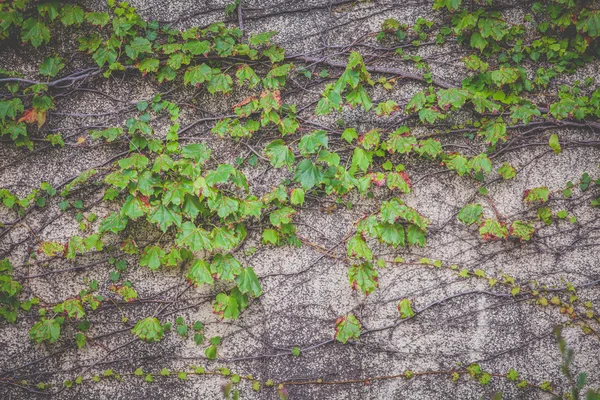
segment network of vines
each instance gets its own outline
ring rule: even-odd
[[[220,356],[221,336],[205,337],[203,321],[186,321],[166,302],[157,301],[146,317],[133,322],[124,317],[119,330],[94,336],[93,318],[98,313],[153,302],[153,298],[139,298],[135,281],[126,280],[128,271],[147,268],[159,275],[164,269],[182,267],[187,281],[156,296],[175,290],[173,301],[198,287],[211,286],[212,312],[225,322],[239,318],[262,294],[261,278],[238,255],[252,256],[258,248],[242,248],[249,235],[260,235],[261,246],[308,246],[347,265],[348,284],[364,297],[376,291],[382,267],[415,265],[448,271],[461,279],[484,280],[490,288],[480,293],[531,302],[569,317],[563,328],[578,329],[600,341],[599,318],[592,302],[579,296],[578,289],[600,285],[600,279],[577,285],[550,286],[489,273],[473,265],[458,265],[452,261],[394,255],[397,249],[426,248],[429,235],[436,233],[427,217],[403,200],[417,183],[410,169],[424,164],[471,181],[477,189],[453,218],[479,236],[479,242],[529,243],[554,223],[577,228],[580,221],[569,210],[584,203],[592,208],[600,206],[599,179],[591,171],[564,183],[562,191],[533,186],[522,194],[522,201],[530,206],[525,214],[506,216],[496,210],[488,186],[515,178],[524,169],[496,161],[509,152],[527,147],[543,147],[557,155],[569,149],[600,146],[599,140],[568,139],[544,132],[560,127],[588,132],[600,129],[600,88],[593,76],[568,86],[557,83],[563,75],[578,71],[600,57],[600,12],[593,2],[566,0],[532,2],[520,25],[506,21],[501,8],[490,1],[435,0],[433,8],[440,14],[438,23],[420,18],[411,26],[387,18],[378,30],[338,50],[337,58],[288,53],[275,43],[276,31],[247,35],[243,29],[243,10],[237,2],[225,10],[233,21],[176,31],[169,23],[143,20],[129,4],[108,0],[107,12],[88,11],[73,3],[18,0],[0,3],[0,45],[7,50],[38,51],[51,47],[58,31],[75,56],[52,54],[43,57],[36,79],[0,66],[0,130],[3,146],[27,147],[32,156],[49,149],[109,146],[120,149],[116,157],[56,184],[44,183],[27,195],[0,188],[0,198],[11,219],[0,222],[0,239],[5,240],[17,229],[26,229],[24,238],[3,247],[0,264],[0,315],[5,325],[27,320],[30,340],[49,349],[50,355],[1,373],[0,386],[33,394],[56,394],[77,385],[109,379],[188,379],[194,375],[220,375],[231,382],[222,389],[226,397],[239,398],[243,380],[257,391],[272,387],[285,400],[290,386],[344,384],[322,379],[276,382],[205,365],[212,360],[233,362],[253,357],[299,357],[321,346],[359,341],[361,337],[408,323],[430,308],[472,291],[417,307],[411,297],[397,299],[398,317],[381,328],[367,329],[355,314],[341,315],[331,327],[331,341],[295,346],[271,355],[247,355],[231,358]],[[51,372],[25,373],[37,363],[70,350],[99,346],[104,338],[118,334],[129,334],[131,341],[160,342],[167,334],[191,338],[204,349],[205,359],[185,370],[95,371],[101,362],[73,372],[73,379],[56,382]],[[84,127],[85,133],[68,134],[47,127],[54,118],[61,118],[60,102],[84,90],[117,100],[88,86],[91,82],[132,77],[156,83],[161,91],[137,102],[121,102],[125,122]],[[347,383],[441,375],[458,382],[465,375],[485,386],[493,379],[505,379],[526,390],[541,390],[561,398],[581,398],[587,375],[570,372],[572,354],[557,330],[570,390],[554,390],[550,381],[530,382],[516,370],[489,372],[476,363],[442,371],[407,371],[400,375],[367,377]],[[327,200],[328,207],[352,209],[362,198],[377,201],[377,208],[369,210],[340,244],[328,249],[298,234],[295,220],[306,204]],[[47,304],[30,293],[28,281],[92,268],[110,264],[109,285],[94,280],[76,296]],[[469,76],[461,82],[447,82],[432,75],[429,59],[413,54],[419,47],[444,45],[450,41],[460,47]],[[187,90],[194,97],[200,93],[237,102],[222,114],[205,115],[185,125],[180,122],[183,104],[173,93]],[[65,242],[40,240],[39,233],[61,215],[71,215],[79,224],[79,233]],[[281,178],[268,193],[258,194],[242,169],[259,165],[281,170]],[[219,163],[208,140],[198,141],[193,128],[209,123],[211,135],[240,152],[234,164]],[[325,122],[349,109],[358,109],[380,122],[371,130],[349,125],[341,118],[334,124]],[[416,82],[422,88],[405,103],[384,96],[387,91],[406,82]],[[319,87],[319,98],[301,106],[291,103],[295,95]],[[463,137],[473,144],[459,153],[445,143],[445,139]],[[54,215],[34,231],[27,222],[50,209]],[[111,211],[102,216],[90,211],[100,205]],[[386,58],[399,67],[380,66],[375,61]],[[21,245],[27,248],[25,259],[14,257]],[[37,275],[28,273],[32,265],[47,269]],[[600,398],[591,387],[587,399]]]

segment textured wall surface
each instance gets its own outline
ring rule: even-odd
[[[404,162],[414,190],[402,198],[432,221],[425,248],[393,248],[372,243],[387,264],[379,270],[379,288],[367,297],[353,290],[348,282],[345,241],[360,218],[373,212],[390,191],[377,188],[374,199],[349,194],[353,207],[347,210],[326,196],[310,197],[294,218],[300,237],[331,251],[326,255],[307,244],[299,248],[261,246],[261,227],[249,228],[248,238],[235,254],[244,265],[253,265],[264,291],[235,322],[222,322],[212,312],[211,304],[221,287],[185,288],[186,265],[152,272],[130,257],[126,276],[147,303],[115,306],[108,301],[93,316],[93,333],[99,344],[77,351],[63,343],[35,346],[27,335],[33,321],[22,317],[15,325],[0,322],[0,371],[3,377],[18,376],[34,380],[48,372],[52,382],[109,369],[125,373],[140,367],[155,373],[166,367],[176,370],[192,365],[229,368],[231,372],[277,382],[311,380],[342,381],[414,372],[448,370],[478,362],[486,371],[504,375],[512,367],[534,385],[549,380],[558,393],[568,385],[560,371],[560,355],[553,334],[554,326],[569,319],[556,308],[539,306],[530,296],[514,296],[502,285],[490,288],[486,279],[462,278],[454,270],[418,264],[425,257],[472,271],[482,269],[488,277],[512,276],[523,288],[541,286],[560,288],[569,282],[576,286],[599,280],[598,211],[588,206],[593,194],[577,191],[568,203],[556,195],[548,204],[554,212],[565,208],[577,221],[558,220],[548,227],[538,221],[534,240],[482,241],[477,228],[456,223],[457,210],[477,198],[478,183],[430,162],[408,157]],[[111,167],[109,161],[127,149],[127,145],[76,144],[93,127],[124,123],[136,102],[172,88],[132,74],[126,78],[95,79],[85,83],[85,89],[56,100],[57,106],[43,129],[57,131],[69,138],[64,149],[37,143],[34,152],[0,142],[0,186],[25,195],[45,181],[57,185],[86,169]],[[286,53],[346,61],[345,51],[356,39],[377,31],[386,17],[411,24],[419,17],[437,19],[429,1],[384,2],[242,0],[245,35],[270,30],[279,32],[272,40],[286,49]],[[524,190],[544,185],[557,194],[569,180],[577,181],[584,171],[597,176],[600,157],[597,147],[567,147],[557,156],[546,145],[551,132],[572,140],[598,139],[598,131],[559,128],[526,136],[530,145],[518,147],[519,134],[511,151],[497,152],[488,182],[497,177],[497,168],[507,161],[519,171],[515,179],[488,184],[489,197],[478,197],[486,217],[536,220],[536,208],[521,201]],[[50,304],[76,295],[95,278],[108,299],[110,265],[92,255],[72,265],[64,261],[23,264],[39,241],[66,241],[78,232],[74,212],[61,213],[55,203],[28,215],[25,222],[0,238],[0,252],[9,253],[17,275],[42,275],[25,283],[24,291]],[[518,389],[515,383],[497,377],[484,386],[464,376],[456,383],[447,376],[425,375],[410,379],[376,379],[366,382],[325,385],[288,385],[291,399],[482,399],[501,391],[506,399],[548,399],[552,396],[534,388]],[[224,376],[193,376],[186,381],[157,377],[153,384],[136,377],[85,384],[59,393],[56,398],[168,399],[177,398],[221,399]],[[318,129],[319,125],[335,128],[338,118],[363,133],[375,126],[390,131],[400,124],[402,113],[382,119],[349,107],[339,114],[316,118],[311,115],[324,84],[307,88],[296,81],[298,88],[284,93],[284,102],[298,104],[303,130]],[[183,315],[186,321],[203,321],[207,337],[222,336],[217,362],[204,359],[205,345],[196,346],[191,337],[183,339],[171,332],[157,345],[136,341],[130,330],[135,321],[159,310],[163,322]],[[131,0],[144,18],[173,23],[179,29],[224,20],[224,2]],[[207,96],[202,90],[177,87],[168,96],[182,105],[182,127],[225,113],[248,94],[237,91],[226,97]],[[408,50],[429,60],[434,77],[457,85],[466,75],[459,45],[451,43]],[[0,68],[21,70],[25,77],[36,78],[39,59],[55,50],[65,58],[74,38],[67,32],[46,49],[35,52],[15,47],[0,50]],[[569,345],[575,349],[575,368],[588,371],[592,387],[600,384],[599,338],[574,326],[563,331]],[[219,163],[233,163],[238,155],[251,156],[250,147],[211,135],[212,120],[196,124],[185,133],[189,141],[207,143]],[[243,166],[253,193],[260,196],[292,175],[284,169],[276,170],[259,158],[257,167]],[[368,331],[357,341],[343,345],[332,341],[336,319],[352,311]],[[403,106],[424,84],[399,78],[393,90],[374,89],[373,101],[393,99]],[[445,149],[475,155],[486,148],[457,134],[441,138]],[[80,194],[90,211],[103,218],[113,210],[100,200],[103,192],[90,188]],[[161,233],[140,223],[127,230],[140,243],[161,239]],[[239,385],[242,399],[277,399],[272,387],[256,392],[244,380]],[[397,301],[408,296],[420,313],[411,320],[398,320]],[[598,308],[599,284],[579,288],[578,297]],[[597,64],[558,79],[565,84],[597,73]],[[1,398],[35,398],[34,394],[0,385]],[[259,132],[248,143],[260,153],[273,137]],[[508,18],[520,22],[526,9],[516,5],[503,11]],[[44,275],[48,271],[97,262],[94,267]],[[395,68],[399,60],[391,56],[377,61],[379,66]],[[340,69],[321,65],[309,65],[316,75],[324,68],[333,74]],[[330,145],[342,149],[345,142],[330,133]],[[17,216],[2,209],[0,221],[13,221]],[[75,66],[86,66],[85,57],[73,54]],[[289,353],[294,345],[304,350],[298,358]],[[368,61],[371,48],[356,47]],[[433,133],[425,128],[416,128],[415,136]],[[86,7],[102,9],[95,1],[86,1]],[[401,256],[404,263],[391,262]],[[238,25],[237,16],[228,22]]]

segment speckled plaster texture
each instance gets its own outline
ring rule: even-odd
[[[178,302],[161,319],[173,322],[177,316],[204,322],[206,336],[222,336],[219,357],[236,361],[205,361],[205,345],[197,346],[189,336],[185,341],[172,332],[157,344],[139,342],[128,332],[135,321],[155,312],[159,304],[112,307],[109,301],[93,318],[93,336],[123,330],[79,351],[68,349],[55,355],[67,342],[37,347],[27,337],[34,320],[22,318],[15,324],[0,323],[0,374],[24,376],[53,372],[49,380],[60,381],[82,374],[98,373],[107,368],[130,373],[139,367],[156,373],[163,368],[184,369],[197,364],[211,369],[225,367],[240,375],[251,375],[264,381],[343,380],[400,374],[406,371],[448,370],[478,361],[486,371],[503,374],[513,367],[532,384],[550,380],[559,393],[568,386],[560,371],[560,355],[551,331],[567,318],[555,309],[514,298],[477,293],[456,297],[435,306],[394,328],[367,334],[354,343],[315,346],[334,337],[335,319],[352,311],[369,331],[398,322],[397,301],[408,296],[418,310],[456,294],[489,290],[485,280],[459,278],[455,272],[422,265],[387,265],[379,270],[379,288],[367,298],[353,291],[348,282],[348,265],[338,257],[325,257],[310,246],[273,248],[260,245],[260,230],[249,230],[248,239],[235,255],[245,265],[253,265],[264,291],[235,322],[221,322],[211,311],[212,300],[223,286],[194,288],[184,292],[186,266],[149,271],[132,258],[125,278],[132,281],[141,298]],[[599,279],[598,211],[590,208],[588,198],[568,203],[568,214],[577,216],[577,225],[562,220],[538,231],[535,242],[483,242],[476,228],[456,224],[456,212],[477,195],[477,182],[415,159],[406,159],[407,171],[414,183],[412,192],[403,199],[432,221],[426,248],[393,249],[373,243],[378,255],[390,261],[399,256],[409,260],[427,257],[499,277],[506,273],[525,285],[532,283],[561,287],[567,281],[576,285]],[[88,88],[110,94],[111,98],[86,90],[57,101],[57,108],[45,127],[70,137],[68,146],[33,152],[0,142],[0,186],[25,195],[45,180],[56,186],[84,170],[104,164],[123,152],[124,147],[74,143],[93,126],[123,124],[129,115],[125,108],[168,89],[139,77],[89,81]],[[344,60],[335,54],[361,36],[375,31],[390,16],[409,24],[419,17],[437,19],[429,1],[354,2],[242,0],[245,35],[268,30],[278,31],[273,41],[285,48],[287,53]],[[566,149],[558,156],[548,151],[546,131],[532,140],[541,144],[502,154],[494,159],[494,170],[507,161],[520,171],[514,180],[489,185],[490,201],[483,203],[486,217],[503,216],[535,219],[535,209],[522,203],[523,190],[543,185],[556,192],[585,172],[597,176],[600,152],[592,147]],[[463,376],[457,384],[447,377],[431,375],[411,379],[374,380],[368,384],[287,386],[291,399],[487,399],[501,391],[506,399],[550,399],[549,395],[534,389],[517,389],[515,384],[496,377],[485,387]],[[157,377],[152,384],[132,376],[121,382],[111,379],[80,385],[54,396],[61,399],[221,399],[225,377],[192,376],[186,381]],[[353,208],[331,207],[333,198],[309,198],[295,218],[299,235],[339,255],[345,255],[344,238],[353,231],[355,221],[374,211],[385,194],[383,190],[372,199],[349,195]],[[19,275],[33,275],[74,266],[64,261],[22,267],[23,261],[36,243],[29,238],[30,228],[40,241],[64,241],[79,232],[73,213],[61,213],[53,202],[0,240],[0,252],[8,251]],[[156,19],[182,29],[222,20],[237,24],[237,17],[230,20],[222,14],[227,1],[179,1],[131,0],[146,20]],[[24,291],[50,304],[76,295],[95,278],[108,297],[110,265],[100,262],[94,268],[49,275],[26,282]],[[182,126],[227,110],[247,94],[237,91],[227,98],[210,97],[200,91],[178,88],[174,100],[197,99],[195,104],[182,107]],[[600,386],[600,348],[598,338],[575,327],[564,330],[569,345],[575,349],[575,369],[589,371],[590,386]],[[466,73],[460,61],[464,51],[453,42],[440,47],[427,46],[412,52],[429,59],[434,77],[458,84]],[[26,51],[9,47],[0,51],[0,68],[20,70],[27,77],[37,78],[36,64],[46,53],[66,51],[73,39],[67,32],[52,43],[55,50]],[[362,132],[373,127],[388,129],[397,126],[401,115],[384,119],[346,107],[341,114],[314,119],[308,110],[300,115],[314,123],[333,126],[338,119]],[[208,123],[193,127],[190,140],[207,142],[219,163],[232,163],[239,154],[252,154],[242,145],[211,136]],[[260,160],[256,168],[244,167],[252,192],[259,196],[292,175],[286,170],[274,170]],[[393,99],[403,105],[424,85],[401,80],[392,90],[374,89],[373,99]],[[81,193],[89,212],[102,217],[113,211],[111,205],[99,202],[103,192],[91,188]],[[302,106],[317,100],[322,87],[288,94],[284,101]],[[252,390],[248,383],[239,384],[242,399],[277,399],[274,389]],[[463,137],[444,140],[444,148],[474,154],[482,150]],[[159,238],[161,234],[141,222],[124,233],[148,242]],[[37,396],[0,384],[0,398],[27,399]],[[560,136],[585,140],[598,137],[598,132],[555,129]],[[597,73],[598,65],[592,65],[559,80],[566,84]],[[598,308],[598,285],[579,290],[580,296]],[[527,9],[518,7],[505,10],[508,19],[520,20]],[[249,143],[260,151],[270,140],[259,133]],[[285,353],[293,346],[315,347],[296,357]],[[17,215],[0,210],[0,221],[13,221]],[[101,257],[92,255],[74,264],[102,261]],[[554,211],[565,206],[560,198],[549,203]],[[96,1],[83,1],[86,8],[103,9]],[[397,66],[394,58],[380,60],[381,66]],[[158,120],[154,130],[165,133],[166,123]],[[85,66],[85,58],[73,57],[75,66]],[[71,338],[75,330],[68,326],[64,335]],[[317,75],[323,66],[309,66]],[[360,49],[368,60],[369,48]],[[416,135],[431,133],[421,128]]]

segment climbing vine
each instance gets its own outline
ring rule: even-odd
[[[259,251],[245,246],[252,236],[262,248],[309,247],[346,265],[348,285],[363,298],[376,292],[384,269],[418,266],[446,272],[461,280],[484,281],[488,287],[423,305],[409,295],[396,299],[396,318],[381,328],[368,328],[355,310],[339,317],[330,325],[331,340],[314,345],[288,347],[269,357],[298,356],[327,344],[348,345],[372,333],[410,323],[430,308],[457,297],[476,293],[528,302],[541,311],[552,308],[568,318],[561,328],[576,328],[599,341],[599,317],[591,300],[581,297],[579,290],[599,285],[598,279],[576,285],[567,281],[558,286],[496,274],[448,260],[398,255],[398,251],[416,255],[441,228],[410,197],[421,180],[415,172],[424,164],[468,182],[474,192],[450,219],[474,234],[481,247],[498,243],[526,247],[552,226],[579,226],[571,205],[583,202],[592,209],[600,207],[600,176],[593,170],[564,183],[564,187],[530,186],[516,198],[527,211],[504,216],[495,205],[493,189],[521,176],[525,167],[499,161],[503,155],[520,148],[537,146],[555,158],[567,150],[600,145],[594,140],[572,140],[549,131],[558,128],[593,131],[600,128],[600,88],[592,76],[569,85],[560,82],[563,75],[580,72],[600,56],[600,10],[587,2],[559,0],[533,2],[519,24],[510,21],[492,1],[435,0],[436,22],[420,17],[411,25],[392,18],[384,19],[377,32],[358,39],[338,54],[345,62],[288,53],[278,43],[275,30],[248,35],[239,19],[238,26],[222,22],[180,30],[169,24],[144,20],[129,3],[108,0],[106,11],[89,11],[74,3],[18,0],[0,3],[0,42],[3,46],[45,52],[35,79],[16,68],[0,69],[0,132],[5,146],[24,147],[33,154],[47,148],[63,151],[69,147],[113,146],[120,150],[115,157],[58,183],[44,182],[27,194],[1,187],[0,198],[10,220],[0,222],[0,240],[19,228],[26,228],[29,244],[25,262],[16,260],[16,244],[9,244],[0,261],[0,314],[8,325],[26,321],[31,342],[49,349],[59,344],[79,349],[99,345],[92,332],[98,310],[146,304],[138,292],[143,283],[127,279],[132,269],[158,273],[179,266],[187,279],[179,294],[209,287],[212,313],[224,324],[237,319],[262,299],[265,278],[241,257]],[[284,400],[294,385],[329,385],[442,375],[456,382],[467,377],[485,386],[494,378],[515,382],[518,388],[538,390],[567,398],[581,398],[585,386],[588,399],[599,398],[583,372],[575,378],[570,371],[572,353],[556,330],[568,388],[525,379],[517,370],[491,371],[474,362],[448,370],[415,372],[350,380],[261,380],[251,375],[193,365],[189,369],[150,371],[143,368],[78,375],[65,381],[33,381],[8,373],[0,381],[26,390],[52,392],[103,380],[142,379],[149,383],[162,379],[217,375],[229,381],[222,391],[228,399],[240,397],[239,381],[248,381],[254,391],[272,387]],[[114,123],[91,126],[78,138],[47,127],[62,114],[62,99],[85,87],[89,81],[107,81],[129,77],[149,82],[161,89],[143,99],[125,103]],[[219,353],[223,338],[206,335],[203,322],[165,316],[166,304],[134,321],[122,316],[122,324],[131,339],[155,344],[174,334],[203,348],[205,361],[236,361]],[[310,204],[326,198],[328,213],[340,207],[351,211],[361,202],[374,203],[343,238],[344,253],[314,243],[299,232],[299,217]],[[107,286],[93,279],[77,295],[55,302],[42,300],[23,288],[35,278],[102,265],[110,265]],[[467,77],[458,83],[445,81],[433,75],[430,59],[417,54],[418,48],[450,44],[459,47]],[[47,240],[28,225],[29,219],[52,208],[76,221],[78,232],[65,240]],[[196,108],[199,93],[231,107],[189,122],[189,103],[173,95],[175,90],[192,93],[191,108]],[[219,161],[212,140],[200,141],[191,131],[206,123],[214,140],[249,151],[229,163]],[[258,164],[277,171],[279,180],[259,194],[249,176]],[[76,52],[78,67],[66,55],[46,52],[61,37]],[[393,96],[394,90],[406,81],[418,85],[406,101]],[[303,89],[313,95],[309,104],[299,104],[294,96],[298,79],[305,82]],[[374,118],[372,126],[344,121],[349,111]],[[377,66],[374,50],[406,69]],[[54,263],[70,266],[30,275],[28,266],[48,266]],[[454,151],[449,137],[467,140],[466,151]],[[227,15],[243,12],[239,1],[228,6]],[[542,142],[527,142],[534,135]],[[263,148],[253,147],[256,138]]]

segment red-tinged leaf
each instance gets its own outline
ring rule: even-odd
[[[350,339],[357,340],[360,335],[362,327],[360,323],[354,315],[350,314],[348,316],[344,316],[339,318],[336,322],[335,331],[335,339],[340,342],[344,344]]]
[[[358,289],[368,296],[371,293],[378,287],[378,273],[371,263],[365,261],[364,263],[350,267],[348,274],[351,286],[354,291]]]

